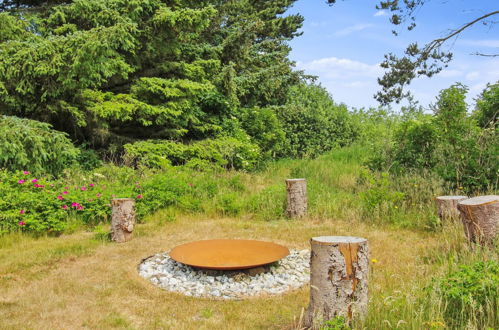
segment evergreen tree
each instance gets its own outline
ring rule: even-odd
[[[282,16],[295,0],[254,1],[248,0],[222,1],[100,0],[51,1],[3,1],[0,6],[0,113],[49,122],[57,129],[66,131],[78,142],[88,142],[94,147],[120,146],[124,143],[141,139],[170,139],[187,141],[217,136],[228,126],[227,122],[237,120],[241,108],[283,104],[289,87],[299,81],[301,73],[292,71],[293,64],[288,58],[290,49],[286,42],[298,34],[303,19],[300,15]]]

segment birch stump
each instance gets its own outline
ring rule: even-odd
[[[121,243],[126,242],[132,239],[132,233],[134,228],[135,220],[135,211],[134,207],[135,203],[134,199],[128,198],[120,198],[112,200],[112,215],[111,232],[111,236],[112,240]]]
[[[457,207],[458,202],[469,198],[466,196],[439,196],[435,198],[435,200],[437,205],[438,215],[442,222],[450,220],[456,220],[460,218],[460,213]]]
[[[369,254],[367,240],[363,238],[343,236],[324,236],[311,238],[310,285],[310,303],[305,318],[305,327],[313,327],[315,322],[323,322],[338,316],[342,316],[350,320],[355,316],[362,318],[367,315],[368,291],[368,276]]]
[[[464,200],[458,203],[458,208],[461,214],[461,218],[463,223],[466,236],[470,242],[477,243],[483,245],[492,244],[498,235],[499,229],[499,195],[489,195],[487,196],[480,196]]]
[[[286,179],[287,199],[287,204],[286,215],[293,218],[296,217],[301,217],[305,215],[307,211],[307,186],[306,179]]]

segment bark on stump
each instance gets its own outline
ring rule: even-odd
[[[470,242],[477,243],[483,245],[492,244],[498,235],[499,229],[499,195],[490,195],[486,196],[480,196],[464,200],[458,203],[458,208],[461,214],[461,218],[463,223],[466,236]]]
[[[438,215],[442,222],[450,220],[458,220],[460,216],[460,213],[457,207],[458,202],[469,198],[466,196],[439,196],[435,198],[437,206],[438,211]]]
[[[307,211],[307,186],[306,179],[286,179],[287,199],[287,203],[286,216],[291,217],[301,217],[305,215]]]
[[[304,321],[306,327],[314,327],[314,321],[323,322],[338,316],[343,316],[349,320],[354,316],[363,318],[367,315],[368,292],[368,276],[369,254],[367,240],[363,238],[343,236],[324,236],[311,238],[310,285],[310,303]]]
[[[135,220],[135,209],[134,207],[135,203],[134,199],[128,198],[119,198],[112,200],[112,211],[111,236],[112,240],[121,243],[126,242],[132,239],[132,233],[134,228]]]

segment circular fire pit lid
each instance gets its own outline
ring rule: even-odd
[[[207,240],[197,241],[180,245],[170,251],[170,257],[176,261],[187,265],[200,268],[225,270],[246,269],[268,264],[277,261],[290,254],[288,248],[274,243],[261,241],[251,240],[225,239],[216,239],[214,240]]]

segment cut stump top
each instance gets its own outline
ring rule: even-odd
[[[313,237],[311,240],[320,244],[330,244],[349,243],[362,243],[366,241],[368,241],[364,238],[348,236],[321,236],[319,237]]]
[[[499,202],[499,195],[487,195],[485,196],[479,196],[467,199],[462,201],[458,203],[459,205],[474,206],[478,206],[482,205],[491,204],[498,202]]]
[[[436,197],[436,199],[441,200],[451,200],[466,199],[469,197],[467,196],[440,196]]]
[[[216,239],[214,240],[207,240],[197,241],[180,245],[171,250],[170,257],[176,261],[187,265],[199,268],[225,270],[246,269],[264,265],[280,260],[289,254],[288,248],[274,243],[261,241],[251,240],[225,239]]]

